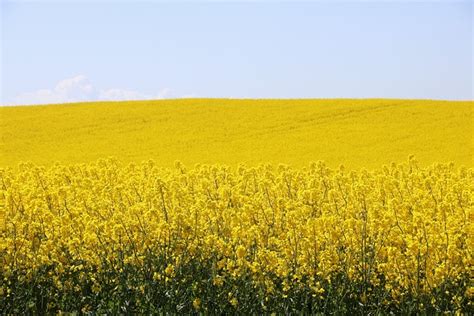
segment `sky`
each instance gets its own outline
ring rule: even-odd
[[[37,104],[100,100],[154,99],[197,97],[251,98],[398,98],[473,100],[473,5],[471,1],[275,1],[145,1],[105,0],[91,1],[1,0],[0,105]]]

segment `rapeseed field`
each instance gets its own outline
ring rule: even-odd
[[[172,100],[121,102],[107,102],[27,107],[0,107],[0,166],[14,166],[23,161],[29,161],[43,165],[50,165],[57,161],[64,164],[90,162],[111,156],[118,157],[121,161],[139,163],[144,160],[153,159],[162,166],[172,167],[176,159],[190,167],[197,163],[237,165],[243,163],[254,166],[263,163],[284,163],[302,168],[312,161],[323,160],[333,168],[343,164],[349,168],[377,168],[385,164],[405,161],[409,155],[415,154],[420,163],[427,165],[437,162],[454,162],[458,165],[473,166],[473,102],[460,102],[417,100],[258,100],[184,99]]]
[[[181,100],[93,103],[1,108],[0,213],[1,224],[0,247],[1,269],[0,310],[7,314],[52,314],[67,313],[100,314],[297,314],[400,314],[473,313],[474,188],[472,102],[401,100],[248,100],[192,99]]]

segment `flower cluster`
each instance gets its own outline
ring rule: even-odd
[[[124,165],[114,159],[100,160],[96,163],[66,166],[57,164],[48,168],[25,163],[14,169],[0,169],[0,217],[2,221],[0,240],[2,310],[14,313],[16,308],[37,312],[80,311],[155,312],[164,311],[187,312],[197,311],[218,312],[235,311],[254,313],[303,311],[312,312],[346,311],[351,310],[388,312],[419,311],[472,311],[473,286],[471,282],[473,237],[474,170],[447,164],[420,167],[412,157],[407,163],[387,165],[375,171],[331,169],[322,162],[312,163],[307,168],[294,169],[286,165],[233,168],[215,165],[198,165],[189,170],[178,162],[174,169],[158,167],[153,161]]]

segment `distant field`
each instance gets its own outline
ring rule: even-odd
[[[260,163],[286,163],[295,166],[307,166],[311,161],[324,160],[331,166],[343,164],[349,167],[378,167],[385,163],[405,161],[410,154],[415,154],[418,161],[424,164],[453,161],[458,165],[473,166],[473,102],[402,100],[373,99],[369,100],[240,100],[211,99],[171,100],[124,102],[104,102],[42,106],[0,107],[0,166],[13,166],[22,161],[31,161],[39,164],[48,165],[56,161],[63,163],[91,162],[103,157],[114,156],[125,162],[152,159],[164,166],[171,166],[177,159],[189,166],[199,163],[220,163],[234,165],[241,163],[252,165]]]

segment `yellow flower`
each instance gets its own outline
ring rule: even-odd
[[[213,285],[217,286],[218,287],[222,286],[224,281],[222,276],[217,275],[213,280]]]
[[[165,270],[165,274],[169,276],[173,275],[174,271],[174,266],[170,264],[169,263]]]
[[[195,298],[193,301],[193,303],[192,303],[195,310],[200,310],[201,306],[201,300],[199,298]]]
[[[236,253],[238,258],[241,259],[245,257],[246,251],[245,247],[241,245],[240,244],[237,248]]]
[[[162,279],[162,277],[160,273],[156,272],[154,272],[153,277],[154,280],[158,281]]]
[[[474,286],[470,286],[466,289],[465,294],[468,298],[470,298],[474,297]]]
[[[91,289],[93,293],[97,293],[96,294],[100,292],[101,288],[99,284],[95,282],[94,283]]]
[[[237,298],[233,297],[230,301],[231,305],[235,307],[237,307],[238,303],[238,302]]]

